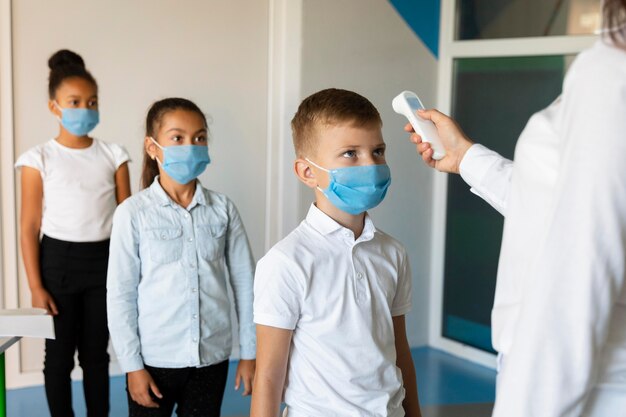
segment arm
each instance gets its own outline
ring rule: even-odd
[[[129,174],[128,163],[124,162],[116,171],[114,176],[116,187],[116,200],[118,205],[131,195],[130,183]]]
[[[405,322],[405,315],[392,317],[393,322],[397,360],[397,365],[401,370],[405,392],[405,398],[403,402],[403,407],[407,417],[421,417],[419,401],[417,389],[417,384],[414,364],[412,358],[410,349],[406,335]]]
[[[506,355],[500,375],[494,417],[525,417],[533,415],[561,417],[582,416],[589,393],[594,386],[601,366],[600,360],[607,341],[617,301],[625,289],[626,229],[626,143],[623,136],[626,131],[626,85],[620,80],[623,69],[608,65],[602,67],[598,64],[585,77],[569,79],[565,85],[558,131],[562,139],[559,170],[551,206],[551,217],[536,261],[528,278],[533,280],[522,305],[511,351]]]
[[[226,261],[235,302],[235,308],[239,324],[240,354],[241,358],[236,372],[235,387],[238,391],[242,380],[244,387],[243,395],[249,395],[252,391],[256,362],[256,341],[255,328],[253,320],[253,289],[254,261],[243,223],[235,206],[229,201],[228,209],[229,217],[229,222],[226,240]]]
[[[254,392],[252,396],[251,417],[277,417],[278,415],[287,372],[287,367],[292,335],[293,331],[258,324],[257,329],[258,345]]]
[[[462,178],[472,187],[471,191],[478,195],[503,215],[505,214],[513,166],[511,161],[484,147],[473,143],[465,134],[454,120],[436,110],[419,111],[419,116],[432,121],[435,125],[446,151],[446,156],[438,161],[432,159],[433,152],[429,143],[423,142],[418,134],[413,133],[409,139],[415,144],[418,152],[429,166],[443,172],[461,174]],[[407,132],[413,132],[412,125],[408,124],[404,127]]]
[[[21,169],[21,218],[20,225],[21,231],[20,238],[23,260],[32,296],[32,306],[45,309],[52,315],[59,314],[56,305],[51,295],[44,287],[42,281],[39,258],[40,254],[40,244],[39,240],[42,216],[43,194],[43,182],[39,170],[24,165]]]
[[[158,408],[158,404],[150,397],[150,390],[159,398],[163,397],[149,373],[145,370],[141,354],[141,348],[138,327],[138,310],[137,301],[140,276],[139,238],[128,205],[119,206],[114,215],[110,246],[110,251],[107,278],[107,305],[108,325],[111,338],[121,369],[128,374],[128,389],[132,399],[143,407]]]

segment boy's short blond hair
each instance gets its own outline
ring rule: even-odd
[[[317,148],[317,130],[322,126],[348,124],[358,127],[382,128],[382,122],[379,112],[368,99],[352,91],[330,88],[315,93],[303,100],[291,122],[294,146],[297,157],[301,158],[313,156]]]

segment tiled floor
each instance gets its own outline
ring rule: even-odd
[[[495,394],[495,371],[476,365],[430,348],[417,348],[412,351],[418,378],[419,394],[425,417],[489,417]],[[7,417],[49,417],[43,387],[34,387],[25,389],[9,390],[7,394]],[[247,416],[250,404],[249,397],[242,398],[233,388],[236,363],[231,363],[227,387],[222,409],[222,416]],[[121,417],[127,415],[124,377],[112,377],[111,382],[111,417]],[[73,383],[74,407],[77,417],[85,417],[85,408],[82,393],[82,386],[80,382]]]
[[[493,409],[493,403],[481,403],[475,404],[472,403],[468,404],[442,405],[427,406],[422,408],[422,417],[490,417]]]

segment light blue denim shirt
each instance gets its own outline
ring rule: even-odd
[[[185,209],[174,202],[161,187],[157,177],[150,187],[124,201],[115,211],[111,238],[107,285],[108,322],[111,338],[121,368],[125,373],[143,369],[144,365],[168,368],[199,367],[221,362],[230,356],[232,346],[231,331],[231,310],[227,287],[229,282],[234,294],[235,309],[239,320],[240,353],[242,359],[255,359],[256,341],[252,310],[254,263],[244,227],[235,206],[226,196],[203,188],[198,180],[192,203]]]

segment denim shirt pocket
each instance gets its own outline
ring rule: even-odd
[[[183,233],[181,227],[168,227],[166,228],[158,228],[146,230],[146,234],[148,238],[150,256],[151,260],[158,264],[165,264],[177,261],[181,258],[183,249],[182,235]]]
[[[198,242],[198,252],[200,257],[208,261],[213,261],[224,255],[227,225],[225,224],[209,224],[198,226],[196,231],[197,235],[196,237]]]

